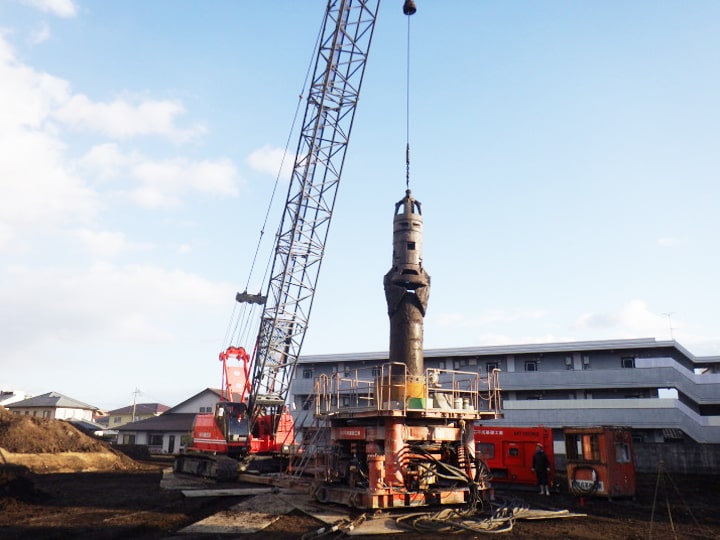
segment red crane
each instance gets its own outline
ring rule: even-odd
[[[232,347],[222,353],[224,401],[217,404],[214,414],[198,415],[195,421],[191,451],[180,456],[175,461],[175,471],[219,478],[236,477],[239,459],[277,455],[289,451],[294,443],[294,423],[285,405],[307,328],[336,197],[378,11],[380,0],[329,0],[325,14],[291,179],[277,236],[266,295],[237,294],[236,300],[264,305],[252,360],[243,347]]]

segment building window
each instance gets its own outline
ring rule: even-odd
[[[467,364],[467,360],[465,359],[455,359],[454,362],[454,369],[459,369],[465,367]]]
[[[495,459],[495,445],[492,443],[476,443],[476,448],[481,457],[485,459]]]
[[[149,437],[149,446],[162,447],[163,443],[163,436],[160,434],[150,434]]]
[[[313,372],[312,368],[304,368],[303,371],[303,379],[312,379],[313,377]]]
[[[635,368],[635,358],[633,357],[622,357],[621,360],[621,367],[624,368]]]
[[[575,463],[590,462],[600,462],[599,439],[598,434],[573,433],[566,434],[565,441],[567,460]]]
[[[303,401],[302,408],[304,410],[310,410],[310,408],[314,401],[313,396],[309,396]]]
[[[122,417],[120,416],[116,416],[115,418],[114,416],[112,420],[113,424],[117,424],[121,423],[122,419]]]
[[[538,365],[537,366],[537,361],[525,361],[525,370],[526,372],[537,371]]]
[[[618,442],[615,444],[616,456],[616,463],[631,463],[630,454],[630,449],[628,444],[623,442]]]
[[[204,413],[211,413],[212,411],[212,407],[210,406],[204,407],[206,406],[201,406],[200,408],[199,406],[199,411],[201,414]]]

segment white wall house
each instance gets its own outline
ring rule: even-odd
[[[157,416],[126,424],[117,428],[118,434],[117,442],[121,444],[134,445],[146,445],[151,453],[160,454],[175,454],[183,451],[190,445],[193,422],[197,414],[213,412],[216,403],[221,400],[221,391],[208,388]]]
[[[45,394],[22,400],[6,405],[6,408],[15,414],[19,414],[43,418],[49,418],[61,420],[82,420],[90,422],[93,420],[93,414],[98,408],[68,397],[56,392],[50,392]]]
[[[11,404],[20,401],[27,399],[29,397],[25,392],[18,390],[0,390],[0,406],[6,407]]]

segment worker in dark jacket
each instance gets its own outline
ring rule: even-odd
[[[540,489],[539,494],[549,495],[549,486],[548,475],[550,471],[550,465],[549,460],[544,452],[543,446],[541,443],[537,443],[536,447],[536,451],[533,456],[532,465],[532,469],[536,474],[538,484]]]

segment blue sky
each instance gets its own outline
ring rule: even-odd
[[[107,410],[129,404],[138,388],[138,399],[172,405],[221,380],[217,353],[224,348],[236,292],[246,285],[256,244],[323,15],[325,1],[127,2],[112,0],[5,0],[0,6],[0,387],[38,394],[54,390]],[[720,4],[714,1],[561,1],[533,2],[420,0],[411,24],[410,138],[412,151],[410,188],[424,206],[426,267],[433,281],[424,339],[427,348],[647,337],[674,339],[697,355],[720,355],[717,237],[720,230]],[[405,192],[405,117],[407,23],[399,1],[382,1],[304,350],[306,354],[381,351],[388,347],[388,326],[381,279],[391,264],[392,208]],[[274,205],[267,231],[276,229],[281,210]],[[262,287],[253,276],[250,290]]]

